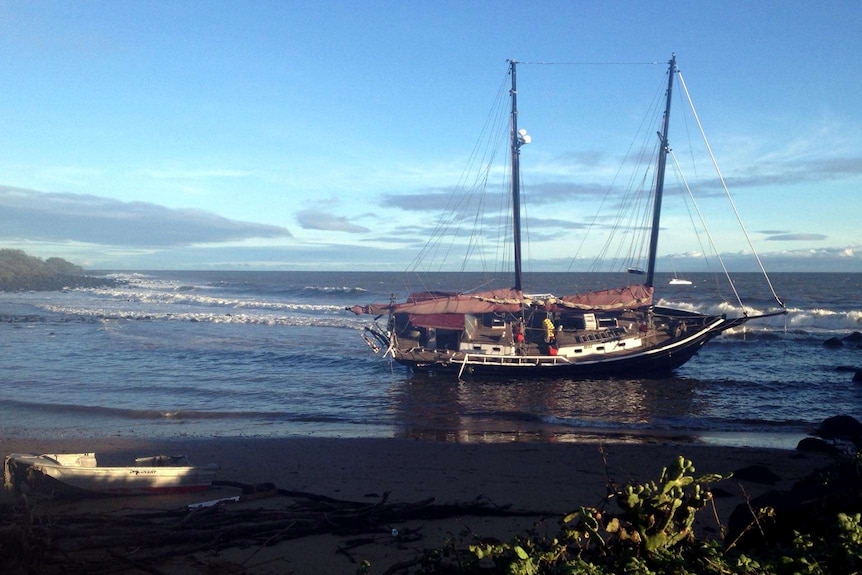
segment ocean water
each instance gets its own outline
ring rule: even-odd
[[[388,301],[392,293],[401,298],[407,289],[488,288],[480,274],[432,274],[422,285],[406,286],[404,274],[355,272],[180,272],[110,273],[123,283],[114,288],[0,294],[0,437],[191,437],[258,436],[395,437],[459,442],[604,440],[644,442],[673,440],[739,445],[791,447],[826,417],[844,413],[862,420],[862,384],[854,382],[848,367],[862,368],[862,347],[849,343],[834,349],[823,346],[824,340],[862,330],[862,274],[775,274],[771,280],[790,313],[750,323],[745,329],[719,336],[671,377],[660,379],[457,381],[450,376],[418,375],[375,355],[362,339],[362,328],[372,319],[345,311],[349,305]],[[719,289],[712,275],[692,274],[693,287],[667,286],[668,276],[657,280],[659,302],[701,311],[732,313],[737,306],[722,302],[733,293]],[[542,291],[565,293],[597,287],[586,274],[528,274],[524,281]],[[756,275],[740,274],[735,283],[752,313],[776,309],[769,292]]]

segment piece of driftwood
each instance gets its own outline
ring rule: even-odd
[[[53,516],[48,512],[37,512],[32,504],[23,498],[9,509],[0,510],[0,571],[10,574],[23,573],[71,573],[108,574],[130,569],[159,574],[158,565],[168,559],[198,552],[217,552],[232,547],[269,546],[283,541],[325,533],[343,536],[392,533],[392,526],[408,521],[433,520],[467,516],[523,517],[548,516],[551,512],[512,509],[508,506],[499,506],[481,497],[469,503],[438,504],[431,498],[413,502],[389,502],[388,491],[372,503],[337,499],[317,494],[276,488],[273,484],[253,485],[221,481],[213,485],[240,489],[243,494],[206,505],[147,511],[125,509],[112,513],[68,512]],[[262,498],[269,499],[267,505],[253,507],[248,504]],[[284,498],[284,504],[272,498]]]

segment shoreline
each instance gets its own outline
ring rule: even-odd
[[[347,555],[342,550],[354,538],[328,533],[282,542],[271,546],[231,547],[216,554],[195,555],[200,565],[226,560],[242,564],[248,573],[286,572],[299,574],[356,573],[356,558],[371,560],[372,573],[380,573],[393,564],[416,557],[422,550],[439,547],[454,536],[473,535],[507,540],[544,518],[552,528],[560,516],[582,506],[597,506],[608,494],[608,486],[657,480],[662,469],[681,455],[695,464],[695,477],[711,473],[726,474],[754,466],[763,466],[777,476],[774,483],[729,479],[716,484],[727,495],[715,498],[717,517],[725,525],[734,507],[771,489],[784,489],[830,461],[826,455],[782,449],[697,445],[667,441],[635,444],[612,442],[546,443],[533,442],[459,443],[383,438],[246,438],[172,439],[115,437],[50,439],[0,438],[1,453],[95,452],[112,464],[154,454],[186,455],[194,465],[219,464],[217,480],[251,484],[271,483],[282,489],[371,504],[387,494],[390,502],[410,503],[434,498],[434,503],[445,504],[481,501],[528,511],[533,515],[515,518],[464,517],[393,524],[385,529],[421,530],[421,538],[410,544],[377,534]],[[194,502],[238,494],[236,490],[215,488],[195,496],[149,496],[88,499],[83,503],[58,503],[47,506],[56,517],[72,518],[83,509],[176,508]],[[285,505],[282,499],[268,499],[266,505]]]
[[[817,427],[758,431],[740,430],[673,429],[632,426],[607,427],[603,426],[570,427],[553,423],[509,425],[493,425],[465,426],[455,429],[416,426],[407,428],[394,424],[348,424],[293,422],[276,431],[265,432],[260,428],[251,425],[251,433],[239,433],[239,427],[225,433],[223,420],[166,420],[155,425],[148,421],[132,420],[124,424],[96,425],[90,420],[53,421],[43,413],[29,418],[31,424],[43,431],[39,432],[20,424],[0,423],[0,441],[21,442],[55,440],[63,441],[144,442],[264,440],[270,441],[300,439],[370,439],[472,444],[517,443],[582,443],[673,444],[698,446],[759,448],[794,450],[801,439],[809,437]]]
[[[622,481],[651,479],[678,455],[694,461],[698,473],[727,473],[746,465],[827,459],[824,455],[780,448],[689,443],[676,441],[669,437],[639,437],[637,442],[588,440],[568,442],[514,441],[462,442],[393,438],[273,437],[137,438],[116,436],[99,438],[0,438],[0,453],[56,453],[95,452],[113,464],[147,455],[186,455],[194,465],[218,464],[220,468],[219,478],[255,483],[268,482],[283,484],[285,479],[298,481],[303,484],[292,488],[348,491],[363,478],[370,483],[391,483],[419,495],[418,485],[432,483],[419,477],[423,474],[457,476],[472,473],[528,478],[541,482],[554,483],[553,477],[541,470],[570,472],[566,463],[571,461],[577,471],[607,466],[619,473]],[[505,468],[519,459],[524,469],[517,473]],[[366,493],[367,489],[357,485],[352,491]],[[526,468],[537,470],[532,475]]]

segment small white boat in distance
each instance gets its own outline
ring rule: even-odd
[[[692,281],[684,279],[674,277],[676,278],[672,278],[669,282],[669,285],[692,285]]]
[[[99,466],[95,453],[73,453],[69,454],[13,454],[6,456],[4,467],[5,485],[7,489],[24,493],[36,491],[72,491],[108,494],[135,495],[181,493],[186,493],[206,490],[210,487],[218,468],[216,464],[200,467],[190,465],[185,456],[156,456],[137,458],[132,466]]]

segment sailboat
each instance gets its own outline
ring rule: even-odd
[[[673,277],[668,281],[669,285],[674,286],[691,286],[693,282],[687,279],[679,277],[675,271]]]
[[[668,374],[688,361],[709,341],[729,329],[738,327],[753,319],[787,312],[773,290],[781,310],[750,316],[744,309],[738,317],[706,314],[656,305],[654,299],[657,251],[666,165],[670,149],[668,138],[672,89],[677,71],[675,55],[670,59],[654,181],[652,216],[646,271],[634,270],[643,277],[643,282],[569,295],[532,295],[523,289],[521,230],[520,156],[522,146],[530,142],[530,136],[518,127],[516,60],[509,61],[511,111],[509,115],[512,229],[514,272],[512,288],[466,292],[423,291],[409,294],[405,301],[352,306],[353,313],[376,316],[374,324],[365,327],[364,339],[375,351],[417,371],[450,372],[461,378],[480,376],[574,378],[616,376],[652,376]],[[385,317],[385,326],[377,323]]]

